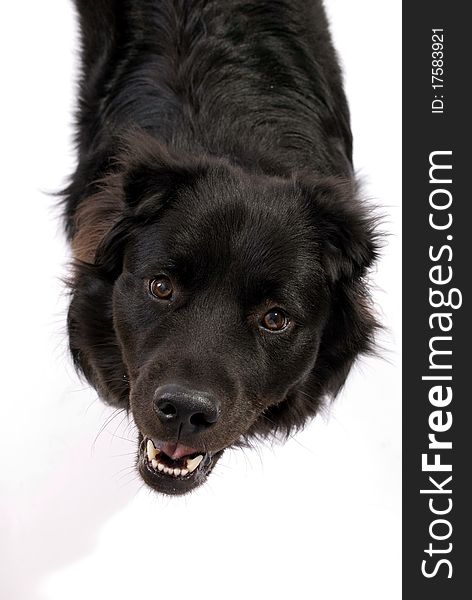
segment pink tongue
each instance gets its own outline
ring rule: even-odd
[[[164,452],[166,455],[175,460],[179,459],[188,455],[198,452],[195,448],[189,447],[179,443],[162,442],[158,446],[160,450]]]

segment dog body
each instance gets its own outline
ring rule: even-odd
[[[315,415],[323,399],[337,393],[358,353],[369,351],[375,323],[364,278],[375,257],[374,222],[357,196],[351,158],[352,144],[347,105],[322,3],[290,0],[245,1],[241,0],[76,0],[82,36],[82,71],[78,125],[78,166],[65,195],[66,226],[75,258],[71,303],[68,320],[71,350],[75,363],[107,403],[131,410],[139,432],[138,470],[151,487],[168,494],[185,493],[203,482],[225,448],[278,431],[287,434]]]

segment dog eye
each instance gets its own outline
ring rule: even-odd
[[[280,331],[286,328],[290,321],[287,315],[282,309],[278,308],[273,308],[266,313],[263,317],[261,322],[261,326],[266,329],[270,331]]]
[[[161,276],[150,281],[149,284],[149,290],[151,294],[155,297],[159,299],[168,300],[172,298],[173,292],[173,287],[172,283],[169,278],[165,276]]]

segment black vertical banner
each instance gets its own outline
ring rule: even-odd
[[[462,599],[472,594],[472,397],[468,378],[472,373],[472,330],[470,309],[472,268],[472,194],[469,183],[472,177],[472,104],[470,80],[472,69],[472,35],[468,2],[422,0],[403,3],[403,221],[404,243],[403,258],[404,288],[403,293],[404,343],[403,428],[404,433],[403,490],[404,525],[403,532],[403,598],[408,599]]]

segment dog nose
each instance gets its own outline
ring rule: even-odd
[[[167,384],[157,388],[154,398],[154,409],[163,424],[175,427],[181,426],[180,430],[182,434],[194,434],[202,431],[208,428],[218,420],[220,412],[219,403],[209,395],[202,392],[190,390],[179,385],[171,384]]]

